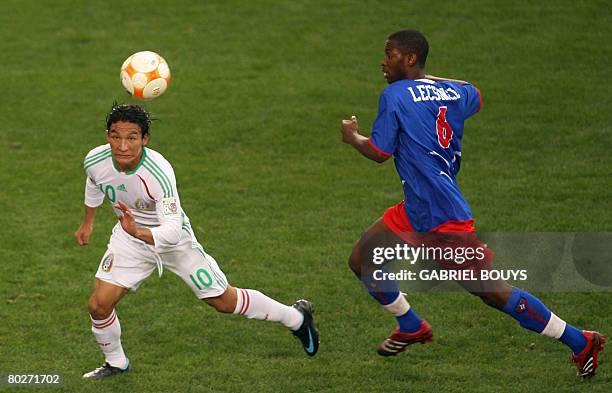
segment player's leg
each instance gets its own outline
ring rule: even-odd
[[[121,342],[121,326],[115,310],[115,306],[126,293],[128,289],[96,278],[94,284],[94,288],[88,302],[88,306],[92,325],[91,329],[105,357],[105,362],[103,366],[96,369],[83,375],[84,378],[98,378],[110,376],[127,370],[129,366],[129,362],[124,352]]]
[[[582,331],[567,323],[549,310],[541,300],[525,290],[512,286],[502,280],[490,280],[486,281],[466,282],[460,283],[471,293],[478,296],[487,304],[509,315],[519,322],[520,326],[529,330],[557,339],[569,347],[573,353],[573,359],[578,367],[578,375],[585,377],[593,376],[597,367],[597,356],[606,341],[605,337],[596,332]]]
[[[374,265],[372,259],[374,247],[394,247],[402,242],[387,225],[384,219],[380,218],[369,228],[356,243],[349,258],[349,267],[362,282],[372,297],[397,319],[398,325],[387,340],[379,346],[378,353],[383,356],[393,356],[405,350],[408,345],[418,342],[424,343],[432,340],[433,335],[430,326],[415,313],[394,280],[374,280],[373,270],[386,270],[384,266]]]
[[[214,258],[199,248],[191,248],[189,244],[179,247],[178,252],[171,255],[164,255],[164,262],[165,266],[183,279],[190,287],[197,297],[205,302],[219,312],[238,314],[251,319],[263,320],[281,323],[292,331],[297,337],[303,330],[310,339],[305,346],[306,351],[311,357],[315,354],[318,347],[318,333],[315,328],[312,316],[312,307],[309,302],[301,300],[290,306],[281,303],[254,289],[237,288],[229,285],[226,278]]]
[[[111,238],[111,243],[114,253],[109,249],[102,259],[95,276],[94,288],[88,302],[88,306],[92,325],[92,331],[105,357],[105,361],[102,366],[84,374],[83,378],[100,378],[107,377],[129,371],[130,363],[124,352],[121,342],[121,325],[115,307],[125,294],[130,290],[136,290],[141,283],[155,270],[156,265],[151,253],[133,245],[114,234]]]
[[[236,288],[228,284],[225,292],[219,296],[202,298],[202,300],[219,312],[224,313],[230,313],[243,315],[251,319],[279,322],[292,330],[297,330],[303,321],[302,315],[294,308],[283,304],[265,295],[258,290],[250,289]]]
[[[220,312],[238,314],[251,319],[279,322],[291,330],[294,335],[300,339],[307,355],[313,356],[317,353],[319,344],[319,333],[314,323],[312,303],[303,299],[297,301],[291,306],[285,305],[269,297],[257,290],[252,289],[236,288],[229,285],[223,295],[202,299],[208,304]]]
[[[499,310],[511,316],[524,328],[559,340],[572,349],[574,361],[578,364],[579,375],[588,377],[593,375],[597,366],[597,354],[602,349],[606,339],[598,333],[582,331],[565,322],[549,310],[542,301],[527,291],[510,285],[501,279],[493,280],[480,280],[459,281],[466,290],[482,299],[486,304]],[[464,261],[458,266],[453,260],[438,261],[442,267],[453,269],[469,269],[475,271],[474,277],[482,277],[482,272],[491,269],[494,256],[494,252],[478,239],[473,224],[473,220],[462,222],[449,222],[438,227],[437,231],[427,234],[427,245],[444,248],[448,247],[477,250],[481,249],[480,253],[474,254],[485,256]]]
[[[128,291],[128,289],[96,278],[94,281],[93,291],[88,301],[88,308],[92,319],[99,320],[108,319],[114,311],[115,306]]]

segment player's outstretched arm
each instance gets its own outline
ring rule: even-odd
[[[460,84],[465,84],[469,83],[469,82],[461,80],[438,77],[431,75],[425,75],[425,78],[428,79],[432,80],[436,82],[442,82],[446,81],[453,82]]]
[[[81,246],[86,246],[89,242],[89,237],[93,230],[94,219],[96,213],[97,207],[90,207],[85,204],[85,212],[83,220],[81,224],[77,230],[74,235],[78,244]]]
[[[352,116],[351,120],[342,120],[341,125],[342,140],[352,146],[364,156],[374,161],[381,163],[387,160],[389,157],[382,154],[371,146],[368,142],[368,138],[360,134],[359,131],[358,122],[356,116]]]
[[[114,206],[122,211],[122,215],[118,218],[123,229],[129,234],[141,240],[150,245],[154,245],[154,240],[150,229],[137,226],[133,215],[129,208],[125,204],[121,202],[117,202]]]

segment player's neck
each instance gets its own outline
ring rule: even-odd
[[[406,79],[412,80],[423,79],[425,78],[425,74],[423,70],[421,69],[408,69],[406,73]]]

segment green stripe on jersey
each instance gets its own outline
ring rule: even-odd
[[[164,194],[164,198],[168,196],[168,192],[166,187],[165,184],[157,173],[150,166],[146,160],[144,163],[143,161],[143,167],[149,171],[157,181],[160,185]]]
[[[158,171],[166,181],[167,183],[168,188],[172,197],[173,191],[172,184],[169,179],[169,178],[156,162],[154,162],[151,158],[147,157],[146,156],[147,159],[154,169],[157,169]]]
[[[109,158],[112,155],[110,151],[109,150],[106,154],[99,157],[95,160],[84,163],[84,169],[86,170],[90,167]]]
[[[159,176],[164,180],[166,187],[168,191],[168,196],[173,196],[173,191],[172,184],[169,179],[168,177],[158,165],[147,156],[144,162],[149,165],[152,170],[156,171]]]
[[[143,167],[147,169],[153,176],[158,182],[162,188],[164,195],[165,198],[171,196],[169,192],[165,183],[157,172],[150,165],[147,159],[143,163]]]
[[[97,157],[101,155],[110,151],[111,151],[111,148],[106,148],[90,156],[87,156],[84,161],[89,161],[96,158]]]
[[[106,153],[110,152],[111,150],[112,149],[108,148],[102,151],[91,156],[85,158],[84,162],[85,166],[87,163],[95,160]]]

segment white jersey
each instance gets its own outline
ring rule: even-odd
[[[196,246],[197,242],[194,235],[188,218],[182,209],[177,189],[175,176],[172,166],[161,154],[144,146],[141,161],[134,170],[127,172],[121,172],[116,168],[111,152],[110,143],[93,148],[87,155],[84,161],[84,168],[87,174],[85,192],[85,205],[89,207],[99,207],[106,197],[112,205],[119,201],[123,202],[132,211],[137,225],[149,228],[153,236],[155,249],[159,252],[165,251],[188,239]],[[120,217],[121,211],[113,206],[115,213]]]

